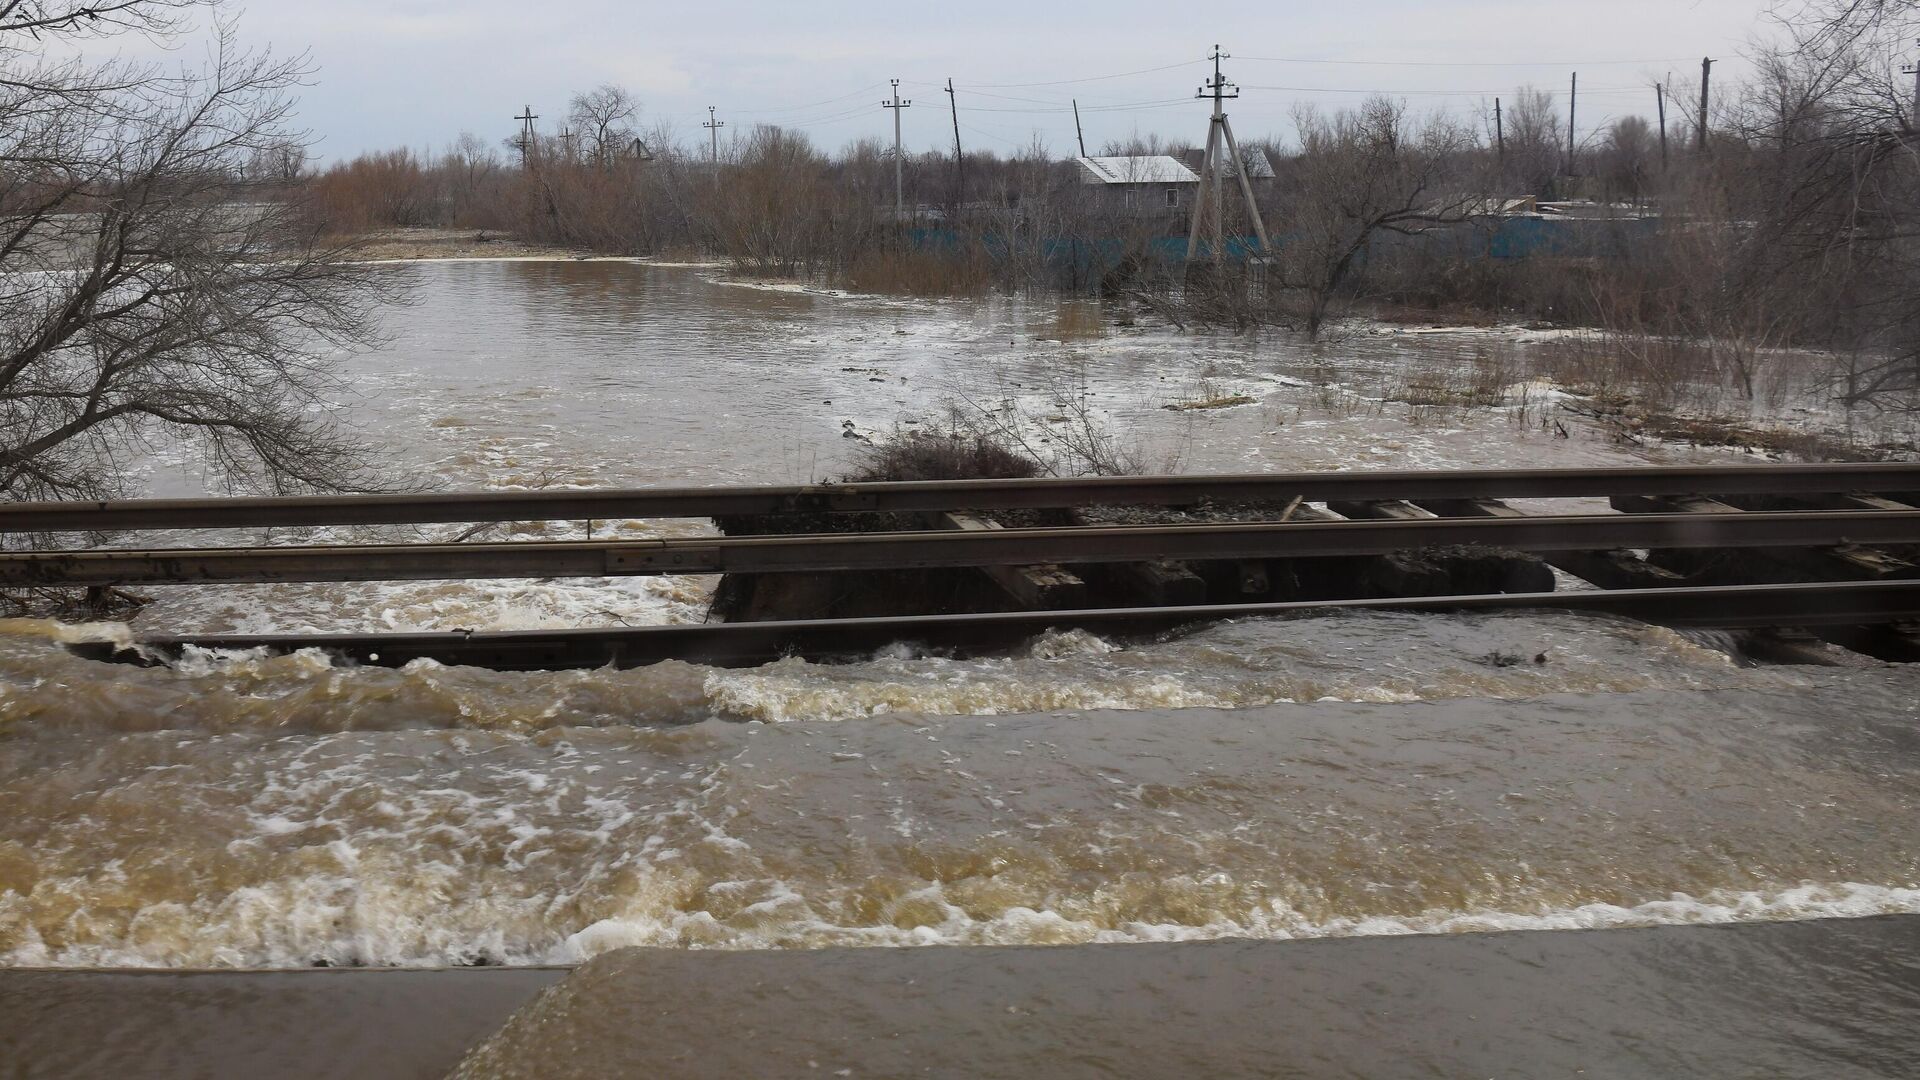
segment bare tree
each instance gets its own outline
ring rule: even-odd
[[[211,6],[210,0],[0,0],[0,51],[15,51],[22,36],[34,40],[52,37],[99,37],[130,31],[159,36],[169,35],[182,27],[188,9]]]
[[[1506,114],[1503,177],[1511,194],[1550,197],[1555,194],[1564,156],[1565,133],[1561,123],[1561,113],[1551,93],[1529,86],[1518,89]]]
[[[308,149],[304,143],[290,139],[259,148],[253,152],[247,168],[247,178],[258,181],[287,184],[300,180],[305,172],[308,160]]]
[[[1308,107],[1295,114],[1302,149],[1283,176],[1278,202],[1286,208],[1281,228],[1291,239],[1280,249],[1277,266],[1283,287],[1303,297],[1303,330],[1316,337],[1326,322],[1332,302],[1371,243],[1383,235],[1415,235],[1438,225],[1461,222],[1477,196],[1450,175],[1473,142],[1463,127],[1440,116],[1415,126],[1401,103],[1377,96],[1356,109],[1325,117]]]
[[[633,123],[638,114],[638,103],[626,89],[610,84],[604,84],[593,90],[575,94],[571,100],[569,110],[569,122],[585,143],[587,156],[603,169],[610,167],[615,160],[632,152],[636,137]]]
[[[206,471],[229,484],[275,490],[365,488],[374,481],[364,455],[333,419],[339,388],[329,355],[376,338],[370,306],[389,293],[383,277],[352,262],[350,249],[319,243],[310,217],[296,200],[244,198],[241,179],[253,158],[302,141],[292,119],[291,92],[306,75],[305,61],[243,51],[217,10],[208,65],[199,72],[167,73],[121,60],[98,64],[46,57],[49,38],[127,29],[164,36],[181,31],[188,4],[166,1],[63,5],[0,1],[0,498],[101,497],[124,490],[127,459],[155,441],[197,448]]]
[[[1645,119],[1637,116],[1627,116],[1617,121],[1608,128],[1602,150],[1602,175],[1609,187],[1638,204],[1645,195],[1650,181],[1657,147],[1651,127]]]

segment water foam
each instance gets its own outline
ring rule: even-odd
[[[696,890],[684,875],[664,872],[624,899],[618,910],[572,931],[544,924],[539,915],[561,899],[544,895],[477,902],[456,918],[443,905],[426,903],[443,873],[431,865],[387,888],[356,878],[357,851],[342,842],[333,846],[334,872],[236,890],[215,902],[153,904],[130,917],[116,939],[56,947],[27,925],[0,959],[7,966],[283,968],[328,965],[400,967],[575,964],[616,949],[633,946],[735,950],[828,948],[1161,943],[1243,939],[1278,941],[1411,935],[1583,930],[1920,915],[1920,887],[1808,882],[1766,890],[1677,893],[1629,906],[1599,903],[1521,910],[1436,910],[1403,917],[1337,917],[1316,922],[1277,898],[1245,912],[1193,923],[1090,919],[1042,906],[1013,905],[986,917],[972,915],[932,883],[887,903],[878,922],[855,926],[821,920],[807,897],[783,883],[731,883],[754,900],[717,915],[711,909],[681,909],[690,893],[724,894],[729,882]],[[0,897],[0,926],[10,922],[6,897]]]

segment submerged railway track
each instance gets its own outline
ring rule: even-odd
[[[508,633],[188,635],[149,638],[130,650],[102,644],[78,648],[100,658],[163,663],[189,649],[323,649],[360,663],[399,665],[420,658],[509,669],[630,666],[670,659],[749,665],[788,655],[848,658],[903,640],[957,653],[1005,647],[1052,627],[1147,635],[1209,620],[1335,609],[1444,611],[1543,608],[1589,611],[1684,627],[1801,628],[1888,659],[1920,659],[1920,485],[1920,464],[1845,464],[1620,469],[1385,472],[1053,479],[381,496],[0,504],[0,535],[89,534],[93,546],[39,547],[14,543],[0,553],[0,587],[179,585],[700,574],[819,575],[892,571],[989,571],[1011,606],[1072,608]],[[1199,578],[1188,569],[1227,565],[1271,594],[1267,571],[1465,546],[1534,554],[1597,587],[1595,591],[1515,591],[1289,599],[1249,596],[1192,604],[1193,589],[1148,589],[1152,605],[1113,589],[1103,598],[1078,589],[1021,588],[1019,575],[1034,570],[1073,580],[1062,568],[1123,570],[1114,580]],[[657,539],[221,546],[157,544],[153,534],[179,530],[744,516],[795,518],[795,534]],[[1005,529],[971,516],[986,512],[1128,507],[1167,510],[1225,505],[1242,518],[1196,522]],[[1607,499],[1614,512],[1534,513],[1504,500]],[[884,531],[816,531],[823,516],[865,515],[889,522]],[[924,530],[898,528],[899,514],[935,522]],[[132,547],[102,544],[116,532],[134,534]]]

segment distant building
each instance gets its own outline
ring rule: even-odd
[[[1110,208],[1144,214],[1164,212],[1190,206],[1200,178],[1178,159],[1166,154],[1111,157],[1078,157],[1075,161],[1083,185],[1096,186],[1103,190],[1103,198]]]

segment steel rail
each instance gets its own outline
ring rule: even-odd
[[[1920,510],[1882,511],[1749,512],[1740,515],[1667,514],[1311,522],[919,532],[603,541],[252,548],[204,548],[0,553],[0,586],[51,586],[292,582],[854,571],[1020,565],[1373,555],[1433,546],[1476,545],[1539,552],[1645,548],[1813,547],[1920,542]]]
[[[1074,628],[1113,635],[1153,635],[1216,620],[1357,611],[1480,612],[1534,609],[1626,617],[1675,627],[1714,628],[1851,625],[1920,618],[1920,581],[1626,590],[1608,592],[1511,594],[1198,606],[639,627],[585,630],[297,635],[190,635],[148,638],[129,648],[113,642],[78,643],[68,647],[91,659],[149,663],[177,660],[187,648],[283,653],[316,648],[361,665],[400,666],[417,659],[509,670],[633,667],[669,659],[718,665],[754,665],[794,655],[820,659],[860,658],[899,641],[966,654],[1005,648],[1051,629]]]
[[[237,528],[511,521],[708,517],[794,513],[1039,509],[1110,505],[1188,506],[1208,502],[1354,500],[1532,498],[1705,495],[1879,493],[1920,491],[1920,463],[1841,463],[1702,467],[1638,467],[1572,470],[1404,471],[940,481],[832,485],[644,488],[637,489],[69,502],[0,502],[0,533]]]

